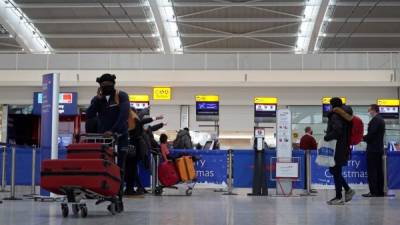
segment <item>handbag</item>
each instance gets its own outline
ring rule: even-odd
[[[323,167],[331,167],[335,166],[335,160],[334,158],[335,156],[336,140],[328,141],[320,140],[318,146],[317,153],[316,164]]]

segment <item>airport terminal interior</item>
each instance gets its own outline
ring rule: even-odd
[[[293,224],[326,225],[400,225],[400,41],[400,0],[0,0],[0,225],[86,224],[201,225]]]

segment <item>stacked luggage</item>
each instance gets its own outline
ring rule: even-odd
[[[80,213],[82,217],[86,217],[88,212],[86,205],[82,200],[86,198],[93,199],[97,199],[96,205],[105,202],[110,202],[107,208],[113,216],[123,210],[122,197],[122,188],[121,169],[115,162],[116,155],[114,138],[109,141],[103,141],[111,138],[104,138],[102,142],[94,143],[85,142],[72,144],[68,146],[67,159],[61,160],[43,160],[41,170],[41,187],[53,193],[66,196],[66,201],[61,204],[62,213],[64,217],[68,217],[69,211],[68,204],[71,204],[72,212],[76,215]]]
[[[178,158],[173,161],[167,161],[160,164],[158,170],[158,178],[161,184],[161,185],[156,188],[155,193],[157,195],[161,195],[163,191],[163,188],[176,188],[175,184],[183,183],[187,185],[186,195],[188,196],[192,195],[192,191],[195,185],[196,179],[197,181],[196,172],[194,166],[194,161],[192,156],[183,156]]]

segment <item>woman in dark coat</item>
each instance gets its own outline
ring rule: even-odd
[[[324,138],[325,141],[329,141],[336,140],[335,159],[335,166],[328,169],[334,178],[336,194],[335,198],[327,202],[330,205],[341,205],[351,200],[355,193],[349,186],[344,178],[342,174],[342,167],[346,165],[350,155],[351,122],[353,113],[352,109],[350,107],[343,105],[341,98],[332,98],[330,102],[332,109],[328,116],[328,124],[326,134]],[[345,200],[342,199],[342,191],[343,187],[345,190]]]

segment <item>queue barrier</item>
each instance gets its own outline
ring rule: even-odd
[[[199,183],[226,185],[228,172],[228,151],[224,150],[171,150],[171,154],[187,154],[197,156],[201,159],[196,162],[196,166]],[[21,185],[28,186],[32,185],[32,160],[33,152],[36,154],[35,167],[35,184],[40,185],[40,147],[34,152],[31,147],[25,146],[16,146],[16,152],[15,185]],[[233,188],[247,188],[251,187],[252,181],[252,174],[254,167],[254,150],[232,150],[233,172]],[[367,176],[365,152],[357,151],[353,151],[351,160],[349,160],[347,167],[344,167],[343,173],[346,180],[352,185],[361,185],[365,186],[367,183]],[[329,173],[327,168],[321,167],[315,164],[316,152],[312,150],[311,157],[311,182],[314,187],[322,188],[326,187],[333,186],[333,178]],[[387,152],[388,184],[389,189],[400,189],[400,152]],[[6,162],[5,173],[5,181],[8,186],[11,182],[11,159],[12,153],[11,146],[6,146],[6,150],[4,154],[0,154],[0,168],[4,167],[2,162]],[[272,150],[265,150],[267,178],[267,184],[269,188],[275,188],[275,183],[273,180],[274,168],[271,164],[271,158],[276,157],[276,151]],[[294,188],[299,189],[304,189],[305,182],[304,181],[304,152],[299,150],[293,150],[293,158],[299,158],[300,168],[299,179],[294,182]],[[150,170],[145,170],[143,164],[139,166],[140,175],[143,185],[149,187],[151,183],[151,174]],[[59,149],[59,158],[62,159],[66,157],[66,149]],[[0,173],[0,181],[4,175]],[[4,155],[7,157],[3,160]]]

